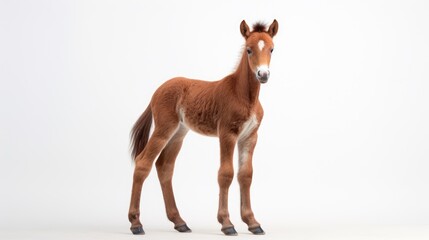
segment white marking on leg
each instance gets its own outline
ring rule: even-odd
[[[240,133],[238,137],[238,141],[246,141],[247,139],[253,131],[258,125],[259,124],[255,114],[252,114],[250,118],[245,122],[243,123],[241,132]],[[248,160],[249,154],[248,155],[249,148],[247,143],[244,143],[244,145],[239,154],[239,164],[240,166],[245,162]]]
[[[258,46],[260,50],[261,52],[263,48],[264,48],[265,44],[266,43],[262,40],[261,40],[258,42]]]
[[[239,166],[242,166],[248,159],[248,153],[249,149],[247,147],[243,147],[243,148],[240,153],[239,156]]]
[[[151,137],[156,127],[156,123],[154,118],[152,114],[152,125],[150,129],[149,136]]]
[[[186,122],[186,118],[184,109],[182,108],[180,108],[179,111],[179,121],[181,125],[188,129],[189,129],[189,127]]]
[[[243,123],[241,132],[240,133],[238,137],[239,140],[247,138],[252,132],[257,125],[259,124],[258,122],[255,114],[252,114],[250,118],[245,122]]]

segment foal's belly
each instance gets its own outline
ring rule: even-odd
[[[217,130],[217,118],[211,114],[209,113],[205,113],[201,112],[182,109],[180,109],[180,123],[186,127],[200,134],[208,136],[216,136],[218,135]]]

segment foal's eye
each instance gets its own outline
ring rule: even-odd
[[[252,50],[249,48],[247,48],[247,54],[250,55],[252,54]]]
[[[272,53],[274,49],[271,49],[270,52]]]

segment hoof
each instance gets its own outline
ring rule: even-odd
[[[192,230],[185,224],[180,226],[174,227],[175,231],[176,229],[178,232],[185,233],[192,232]]]
[[[135,235],[144,235],[145,233],[142,226],[138,226],[136,227],[132,227],[130,228],[131,232]]]
[[[238,235],[237,232],[233,226],[232,227],[228,227],[220,230],[226,235],[229,236],[234,236]]]
[[[259,226],[257,227],[247,229],[252,233],[256,235],[264,235],[265,233],[263,229]]]

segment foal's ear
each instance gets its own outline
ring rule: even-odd
[[[270,26],[267,32],[268,32],[268,34],[272,37],[273,37],[277,34],[278,28],[278,23],[276,19],[275,18],[273,22]]]
[[[249,27],[245,21],[246,20],[243,20],[240,25],[240,29],[242,36],[246,38],[246,39],[248,38],[250,34],[250,30]]]

